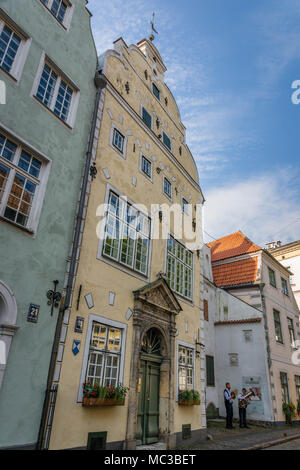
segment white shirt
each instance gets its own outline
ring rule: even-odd
[[[233,403],[233,401],[231,397],[231,392],[230,390],[226,388],[224,391],[224,396],[225,400],[229,402],[229,403]]]

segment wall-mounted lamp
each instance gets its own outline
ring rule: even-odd
[[[56,288],[59,282],[58,280],[55,280],[53,281],[54,285],[54,289],[53,290],[49,290],[46,295],[47,295],[48,300],[47,304],[50,306],[51,304],[51,317],[53,314],[53,309],[58,307],[60,302],[62,298],[62,294],[61,293],[56,291]]]

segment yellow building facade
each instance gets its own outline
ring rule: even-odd
[[[201,437],[205,426],[205,367],[201,344],[203,337],[202,320],[202,302],[200,296],[200,256],[201,208],[204,201],[194,160],[185,142],[185,130],[174,98],[164,81],[165,66],[157,49],[151,41],[145,39],[136,45],[127,46],[121,37],[100,59],[101,76],[107,82],[100,99],[94,156],[97,176],[90,184],[77,273],[73,288],[72,306],[66,313],[62,329],[54,381],[57,391],[56,404],[52,407],[48,438],[50,449],[95,448],[120,449],[134,449],[138,446],[159,442],[170,450]],[[130,389],[124,399],[113,404],[106,399],[88,398],[83,383],[99,386],[101,390],[122,386]],[[175,206],[180,217],[168,217],[167,209]],[[178,235],[182,226],[190,228]],[[193,244],[191,234],[198,239]]]

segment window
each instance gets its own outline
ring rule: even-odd
[[[296,394],[296,399],[300,401],[300,376],[295,376],[295,380]]]
[[[288,288],[287,281],[283,278],[281,278],[282,290],[282,292],[286,295],[288,295]]]
[[[203,301],[204,316],[204,320],[206,321],[209,321],[208,303],[208,302],[205,298]]]
[[[122,153],[123,153],[124,147],[124,136],[115,128],[114,127],[113,134],[113,145]]]
[[[41,1],[48,9],[52,14],[59,22],[60,23],[66,27],[67,25],[68,20],[69,12],[71,9],[71,4],[65,0],[41,0]]]
[[[39,195],[39,201],[37,200],[41,182],[44,187],[45,179],[43,176],[43,161],[24,148],[11,140],[5,135],[0,132],[0,215],[6,219],[20,226],[33,230],[37,224],[38,201],[40,206],[41,198],[42,194]]]
[[[206,380],[207,386],[211,386],[214,387],[215,385],[214,363],[214,357],[212,356],[206,356]]]
[[[152,129],[152,117],[144,107],[142,107],[142,118],[146,125],[151,129]]]
[[[282,395],[282,399],[283,403],[289,403],[290,399],[289,398],[288,379],[287,374],[288,373],[280,372],[280,378]]]
[[[95,322],[93,322],[92,331],[86,376],[86,381],[90,381],[93,386],[96,383],[101,386],[118,386],[119,380],[122,335],[120,329]]]
[[[160,91],[157,86],[153,83],[152,86],[153,93],[158,100],[160,100]]]
[[[147,158],[143,155],[141,153],[141,158],[140,162],[141,168],[142,173],[147,176],[151,181],[152,179],[152,162]]]
[[[31,41],[26,33],[20,29],[10,24],[8,20],[3,20],[0,18],[0,68],[6,72],[15,79],[19,81],[29,49]],[[0,14],[1,16],[1,8],[0,10]]]
[[[168,196],[168,198],[172,199],[172,185],[170,181],[165,177],[163,179],[163,190],[164,194]]]
[[[14,31],[4,24],[3,28],[0,35],[0,64],[3,69],[9,73],[10,72],[16,57],[19,47],[21,43],[21,37],[14,32]]]
[[[163,141],[164,145],[170,149],[171,151],[171,141],[170,139],[164,131],[163,132]]]
[[[276,288],[276,280],[275,273],[272,269],[268,267],[269,276],[269,280],[270,284],[271,285]]]
[[[73,128],[75,118],[76,110],[78,103],[79,95],[79,91],[56,69],[43,56],[42,58],[36,82],[34,85],[32,93],[35,97],[38,100],[50,110],[61,120]]]
[[[178,366],[178,380],[179,390],[184,390],[193,389],[194,379],[194,349],[186,347],[179,345],[179,349],[178,351],[179,355]]]
[[[276,310],[273,310],[274,320],[275,327],[275,331],[276,341],[280,343],[283,343],[282,329],[281,328],[280,314],[281,313]]]
[[[190,213],[189,212],[189,205],[188,201],[184,198],[182,196],[182,211],[186,214]]]
[[[287,318],[288,326],[289,333],[290,343],[292,346],[295,346],[295,334],[294,329],[293,320],[289,318]]]
[[[150,233],[150,219],[140,212],[135,209],[131,204],[127,202],[111,191],[109,197],[108,210],[106,220],[104,245],[103,246],[103,254],[133,270],[145,275],[147,274],[149,253]]]
[[[168,240],[167,251],[167,279],[171,289],[177,293],[189,299],[192,299],[192,290],[193,268],[193,256],[191,252],[187,250],[184,246],[176,241],[172,237]]]

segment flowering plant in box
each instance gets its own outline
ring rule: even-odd
[[[84,382],[83,385],[83,396],[87,398],[98,398],[99,396],[99,386],[97,383],[93,384],[90,382]]]

